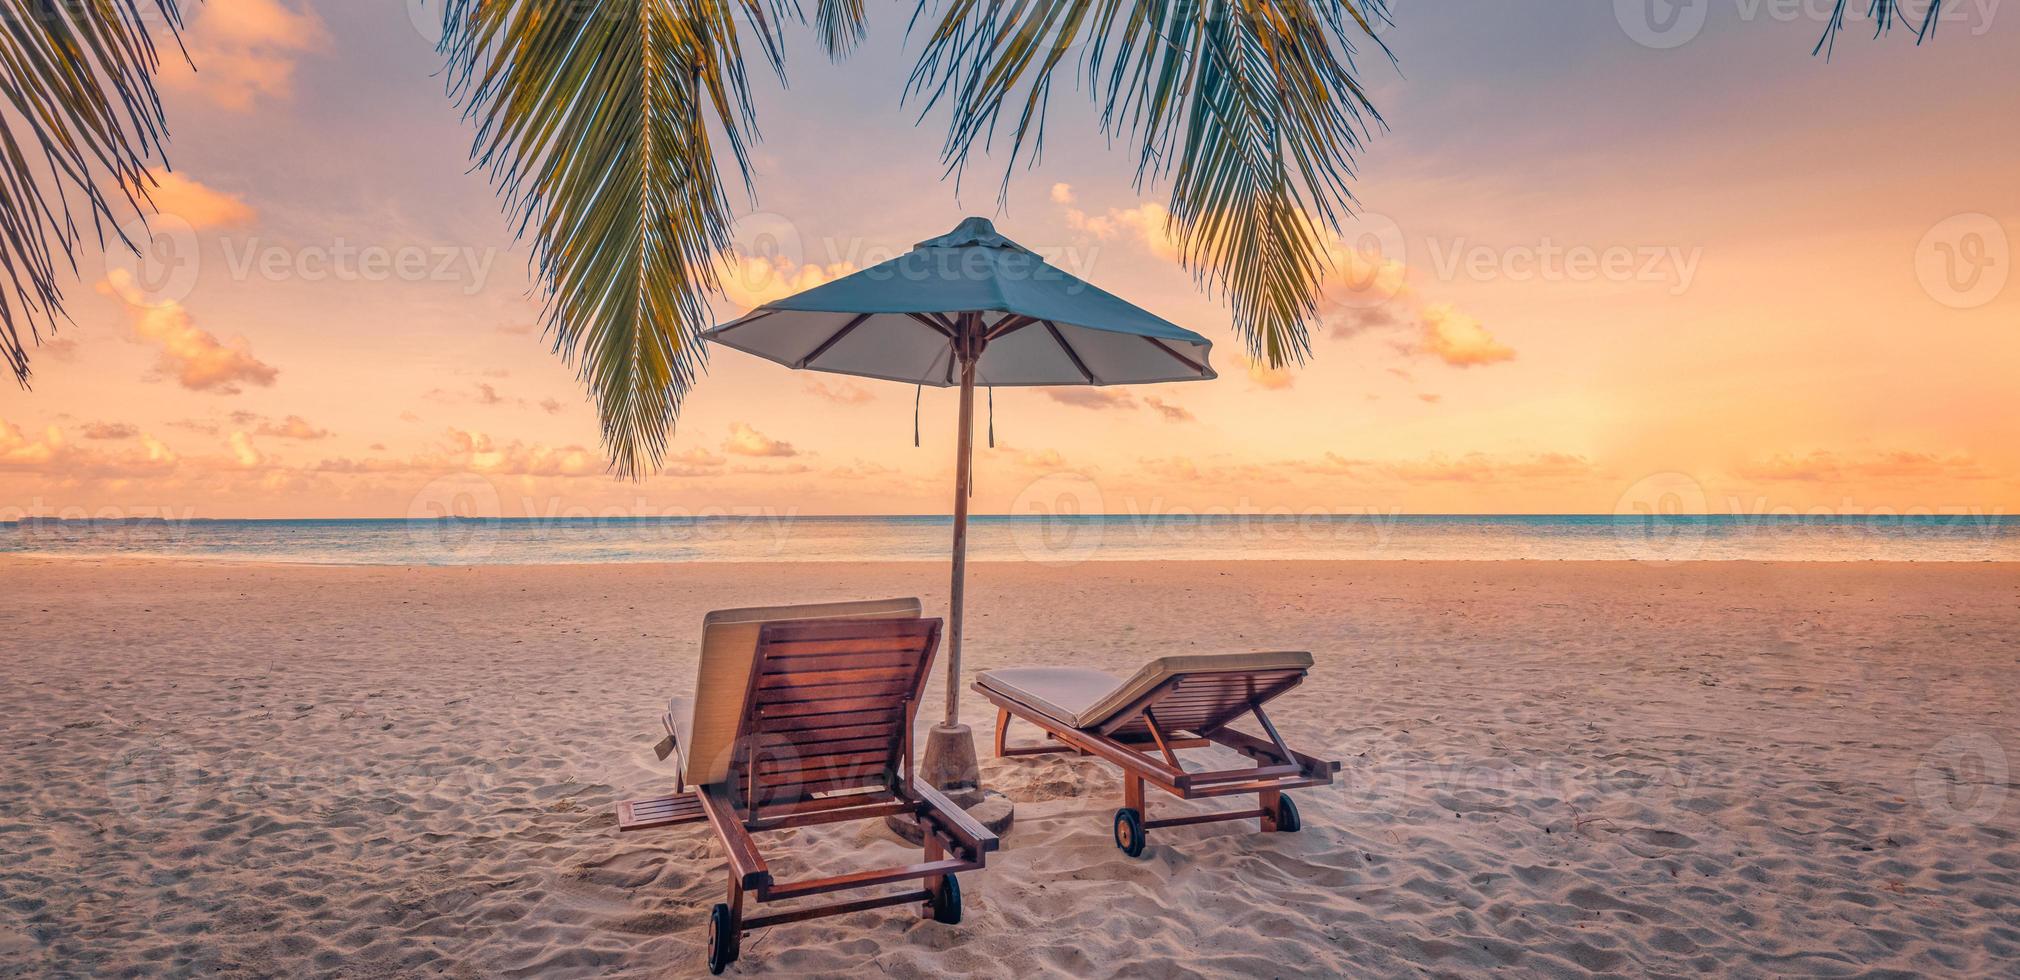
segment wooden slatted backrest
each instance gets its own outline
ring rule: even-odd
[[[798,800],[812,793],[876,786],[890,788],[899,778],[911,778],[911,727],[941,635],[941,619],[908,617],[892,619],[826,619],[765,624],[760,631],[729,785],[736,798],[747,805]]]
[[[1117,715],[1115,724],[1104,733],[1119,737],[1148,736],[1143,713],[1147,708],[1154,716],[1161,730],[1168,734],[1184,730],[1205,734],[1247,715],[1252,706],[1259,706],[1300,684],[1308,671],[1302,669],[1269,670],[1179,674],[1147,695],[1140,703]]]

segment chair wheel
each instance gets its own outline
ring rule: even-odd
[[[957,877],[951,873],[943,877],[939,889],[931,900],[933,919],[937,922],[951,925],[960,923],[962,918],[962,899]]]
[[[738,958],[741,930],[731,919],[731,914],[727,904],[719,903],[712,908],[709,922],[708,943],[708,966],[711,974],[721,974],[729,964]]]
[[[1275,822],[1277,831],[1286,833],[1297,832],[1301,829],[1301,820],[1299,812],[1294,802],[1288,794],[1280,795]]]
[[[1114,819],[1114,839],[1117,847],[1130,857],[1141,857],[1146,846],[1146,834],[1141,813],[1137,809],[1125,807],[1117,810]]]

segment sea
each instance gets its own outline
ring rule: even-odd
[[[2000,514],[1772,515],[1432,515],[1356,514],[1077,515],[1073,516],[978,515],[970,519],[970,559],[1065,565],[1090,561],[1389,560],[1848,561],[2020,561],[2020,518]],[[947,561],[953,524],[948,516],[826,516],[729,514],[708,516],[491,519],[93,520],[26,519],[0,524],[0,553],[36,556],[154,558],[324,564],[449,565],[641,562],[710,562]]]

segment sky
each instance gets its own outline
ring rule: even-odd
[[[1810,56],[1829,4],[1821,0],[1566,3],[1403,2],[1382,34],[1397,63],[1364,50],[1358,63],[1383,120],[1353,183],[1362,211],[1338,241],[1308,364],[1275,372],[1247,365],[1224,304],[1177,264],[1162,229],[1166,185],[1133,186],[1134,158],[1101,138],[1082,91],[1055,88],[1043,160],[1005,176],[1000,154],[948,180],[938,155],[947,119],[900,100],[918,44],[904,35],[910,5],[871,3],[871,38],[833,65],[803,29],[789,38],[786,83],[754,70],[762,141],[755,147],[757,201],[738,197],[740,260],[715,304],[718,317],[880,261],[975,214],[1077,275],[1213,340],[1218,381],[1157,386],[1002,390],[993,400],[994,446],[977,449],[975,510],[986,513],[2003,513],[2020,508],[2020,285],[2008,280],[2020,224],[2019,21],[1994,0],[1954,4],[1926,45],[1852,21],[1829,59]],[[638,483],[610,476],[585,392],[542,335],[534,283],[490,185],[468,164],[470,129],[446,95],[427,21],[401,0],[208,0],[196,7],[186,41],[198,71],[171,66],[162,83],[173,136],[148,257],[81,261],[67,324],[34,352],[34,390],[0,389],[0,517],[326,517],[946,513],[951,507],[955,393],[926,389],[913,446],[914,392],[896,384],[798,372],[722,349],[683,406],[664,471]]]

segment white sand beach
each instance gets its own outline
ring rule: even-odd
[[[984,762],[985,781],[1017,801],[1018,820],[985,870],[964,877],[967,921],[949,928],[898,908],[774,928],[748,937],[732,975],[1171,977],[1665,974],[2013,976],[2020,963],[2020,569],[2008,564],[1276,563],[972,565],[967,672],[1014,664],[1093,664],[1123,673],[1164,652],[1311,649],[1312,679],[1271,709],[1292,744],[1346,764],[1335,786],[1301,792],[1302,833],[1258,835],[1246,823],[1160,829],[1139,861],[1109,842],[1118,781],[1104,763],[1052,756]],[[701,615],[718,606],[915,594],[944,607],[942,564],[329,567],[0,558],[5,683],[0,692],[0,975],[663,976],[702,973],[706,910],[723,892],[723,859],[705,825],[619,835],[614,803],[669,790],[672,769],[651,754],[666,696],[690,680]],[[874,822],[772,834],[781,869],[835,872],[908,852]],[[971,693],[965,718],[985,736],[993,713]]]

